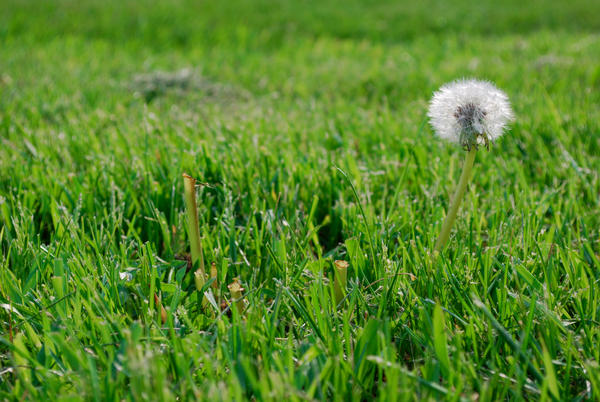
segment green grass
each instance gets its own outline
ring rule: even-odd
[[[586,0],[479,2],[429,0],[422,2],[232,0],[227,2],[41,1],[8,0],[0,7],[0,400],[36,400],[313,399],[351,400],[502,399],[584,400],[600,398],[600,50],[600,3]],[[437,262],[429,258],[462,166],[463,152],[436,139],[426,121],[427,103],[433,91],[446,82],[465,75],[492,80],[510,96],[517,118],[510,132],[488,152],[479,152],[470,184],[446,251]],[[189,254],[182,181],[184,171],[206,184],[197,189],[205,263],[217,263],[219,292],[229,302],[228,286],[237,276],[244,287],[246,310],[204,311],[186,260]],[[347,297],[337,306],[334,300],[333,260],[349,261]],[[162,324],[158,298],[168,315]]]

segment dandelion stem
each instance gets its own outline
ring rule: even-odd
[[[447,242],[461,202],[465,192],[471,173],[473,167],[476,154],[476,147],[473,147],[467,152],[459,182],[452,199],[450,205],[447,215],[443,224],[441,232],[435,244],[435,252],[439,254]]]
[[[348,261],[339,260],[334,261],[334,293],[336,304],[339,304],[344,297],[346,292],[347,282],[347,269],[349,265]]]
[[[239,313],[242,314],[245,308],[245,302],[243,296],[243,289],[238,279],[239,278],[235,278],[233,282],[228,286],[231,295],[232,301],[237,307]]]
[[[196,180],[192,177],[184,173],[183,175],[184,185],[184,196],[185,200],[188,229],[188,235],[190,242],[190,246],[192,262],[193,267],[197,269],[194,274],[195,283],[199,292],[204,285],[206,279],[201,240],[199,230],[199,223],[198,219],[195,188]],[[203,305],[207,302],[205,296],[203,299]]]

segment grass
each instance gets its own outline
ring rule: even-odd
[[[317,3],[266,0],[217,2],[43,1],[7,0],[0,7],[0,399],[36,400],[313,399],[508,399],[579,400],[600,398],[600,196],[600,3],[588,1],[478,2],[382,2],[329,0]],[[510,133],[488,152],[478,152],[474,173],[447,249],[436,263],[429,258],[460,172],[463,152],[435,139],[426,121],[427,103],[433,91],[446,82],[465,75],[492,80],[510,96],[517,118]],[[218,268],[216,284],[224,307],[204,309],[188,265],[189,255],[182,176],[184,172],[198,179],[198,210],[205,263]],[[348,261],[346,296],[338,306],[333,285],[335,259]],[[231,299],[227,287],[238,277],[244,299]]]

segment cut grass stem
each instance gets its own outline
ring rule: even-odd
[[[190,243],[191,256],[192,260],[192,265],[195,270],[194,277],[196,287],[200,292],[205,283],[206,278],[202,247],[199,229],[199,222],[198,218],[195,188],[196,180],[192,177],[184,173],[183,175],[184,185],[184,196],[185,200],[188,230],[188,235]],[[204,295],[202,304],[206,306],[208,302]]]
[[[242,314],[245,308],[245,302],[243,296],[243,288],[240,283],[238,278],[235,278],[233,282],[227,286],[230,292],[232,303],[235,303],[239,313]]]
[[[340,260],[336,260],[334,263],[334,292],[336,304],[339,304],[343,299],[346,293],[347,281],[347,269],[349,265],[347,261]]]

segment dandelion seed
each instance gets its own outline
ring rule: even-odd
[[[435,251],[440,252],[447,242],[470,176],[476,153],[480,145],[485,145],[488,150],[489,145],[502,136],[510,121],[514,119],[512,110],[507,95],[491,83],[472,79],[455,81],[445,85],[435,92],[431,101],[428,116],[437,136],[443,139],[459,144],[468,151],[465,160],[459,183],[453,197],[445,220],[435,246]]]
[[[514,120],[513,113],[507,95],[491,83],[472,79],[455,81],[441,87],[434,95],[430,103],[429,114],[430,122],[438,137],[459,144],[469,150],[485,144],[488,148],[490,143],[501,137],[510,121]]]

